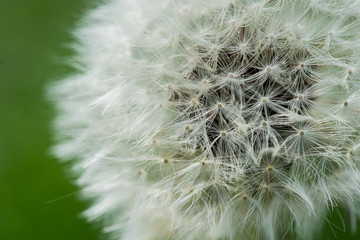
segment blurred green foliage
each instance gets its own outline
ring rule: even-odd
[[[80,214],[86,207],[86,203],[79,201],[76,194],[78,189],[71,184],[66,172],[67,167],[57,162],[49,153],[51,142],[50,122],[54,114],[45,97],[45,88],[47,83],[63,77],[71,73],[72,69],[61,64],[57,60],[70,56],[71,52],[64,46],[73,40],[69,33],[77,19],[95,2],[88,0],[0,0],[0,240],[59,240],[84,239],[88,240],[101,238],[100,231],[80,218]],[[334,213],[331,219],[332,224],[327,224],[318,239],[343,239],[350,240],[360,239],[360,235],[351,235],[348,226],[343,231],[343,225],[339,214]]]
[[[76,21],[89,7],[89,0],[0,0],[0,240],[42,240],[99,239],[99,231],[79,217],[80,213],[86,208],[85,204],[79,201],[74,192],[78,191],[70,182],[64,167],[51,157],[49,150],[51,143],[50,123],[53,113],[45,97],[45,86],[47,82],[60,78],[70,73],[71,69],[59,63],[61,58],[71,53],[65,48],[65,44],[71,41],[70,31]],[[65,198],[49,202],[60,197]]]

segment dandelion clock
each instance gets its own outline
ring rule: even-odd
[[[139,0],[135,1],[109,0],[87,14],[74,32],[78,42],[74,45],[76,53],[69,63],[78,69],[77,73],[53,85],[50,93],[59,113],[54,122],[57,140],[54,152],[60,159],[73,161],[73,171],[84,196],[93,202],[84,214],[88,220],[101,222],[110,239],[167,240],[248,240],[313,239],[333,207],[339,206],[349,214],[350,224],[355,225],[359,214],[360,184],[360,2],[356,0],[206,0]]]

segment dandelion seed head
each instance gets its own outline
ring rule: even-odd
[[[223,1],[177,0],[130,1],[110,0],[89,13],[75,34],[78,41],[75,47],[76,55],[73,61],[78,67],[78,73],[52,86],[51,91],[58,113],[55,123],[58,141],[53,151],[59,158],[73,161],[77,184],[82,187],[84,197],[92,199],[92,206],[83,214],[91,221],[102,221],[105,231],[110,233],[114,239],[230,239],[254,239],[275,240],[296,233],[298,238],[306,240],[313,238],[332,207],[338,205],[348,210],[356,220],[356,210],[360,201],[360,125],[360,76],[357,70],[360,64],[360,45],[358,41],[360,29],[360,15],[355,14],[360,5],[356,0],[336,1],[240,0]]]

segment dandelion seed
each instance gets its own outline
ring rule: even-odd
[[[248,200],[248,195],[247,194],[243,194],[242,197],[243,200]]]
[[[217,47],[219,46],[213,45],[212,48],[211,48],[213,52],[218,52],[220,49]]]
[[[190,101],[191,106],[195,107],[196,106],[199,104],[198,100],[194,99],[191,99],[191,103]]]
[[[275,38],[275,36],[271,34],[269,34],[268,37],[270,40],[274,40]]]
[[[240,47],[242,50],[246,50],[248,46],[246,45],[248,44],[243,43],[239,45],[241,46]]]
[[[269,172],[272,172],[274,170],[273,166],[269,166],[265,169]]]
[[[234,26],[236,24],[236,20],[235,19],[231,19],[229,22],[230,25]]]
[[[193,59],[191,59],[187,62],[191,65],[194,65],[195,64],[195,60]]]
[[[262,121],[261,124],[264,128],[265,127],[269,124],[265,121]]]
[[[230,78],[235,78],[235,74],[233,73],[229,73],[228,76]]]
[[[269,191],[270,189],[271,188],[267,185],[262,185],[262,189],[265,191]]]

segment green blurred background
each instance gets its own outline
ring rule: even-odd
[[[90,6],[93,1],[85,0],[0,0],[0,240],[42,240],[99,239],[100,231],[79,217],[81,212],[86,208],[86,204],[78,200],[76,193],[77,189],[72,185],[67,173],[68,167],[60,164],[50,155],[49,148],[51,141],[50,122],[53,116],[50,104],[45,100],[45,86],[48,82],[56,80],[70,73],[71,69],[60,64],[61,59],[72,53],[64,46],[72,40],[69,32],[76,21]]]
[[[45,100],[45,86],[50,82],[61,78],[71,73],[72,69],[60,64],[60,60],[72,54],[65,46],[72,41],[69,32],[83,13],[93,5],[99,3],[91,0],[0,0],[0,240],[89,240],[102,238],[98,228],[85,222],[80,216],[87,204],[79,200],[76,193],[78,189],[72,185],[67,173],[68,166],[59,163],[48,153],[51,142],[50,122],[54,114],[49,103]],[[353,240],[360,239],[360,230],[357,235],[350,234],[349,228],[345,225],[345,233],[339,213],[333,212],[331,219],[331,224],[326,225],[318,239],[340,239]]]

